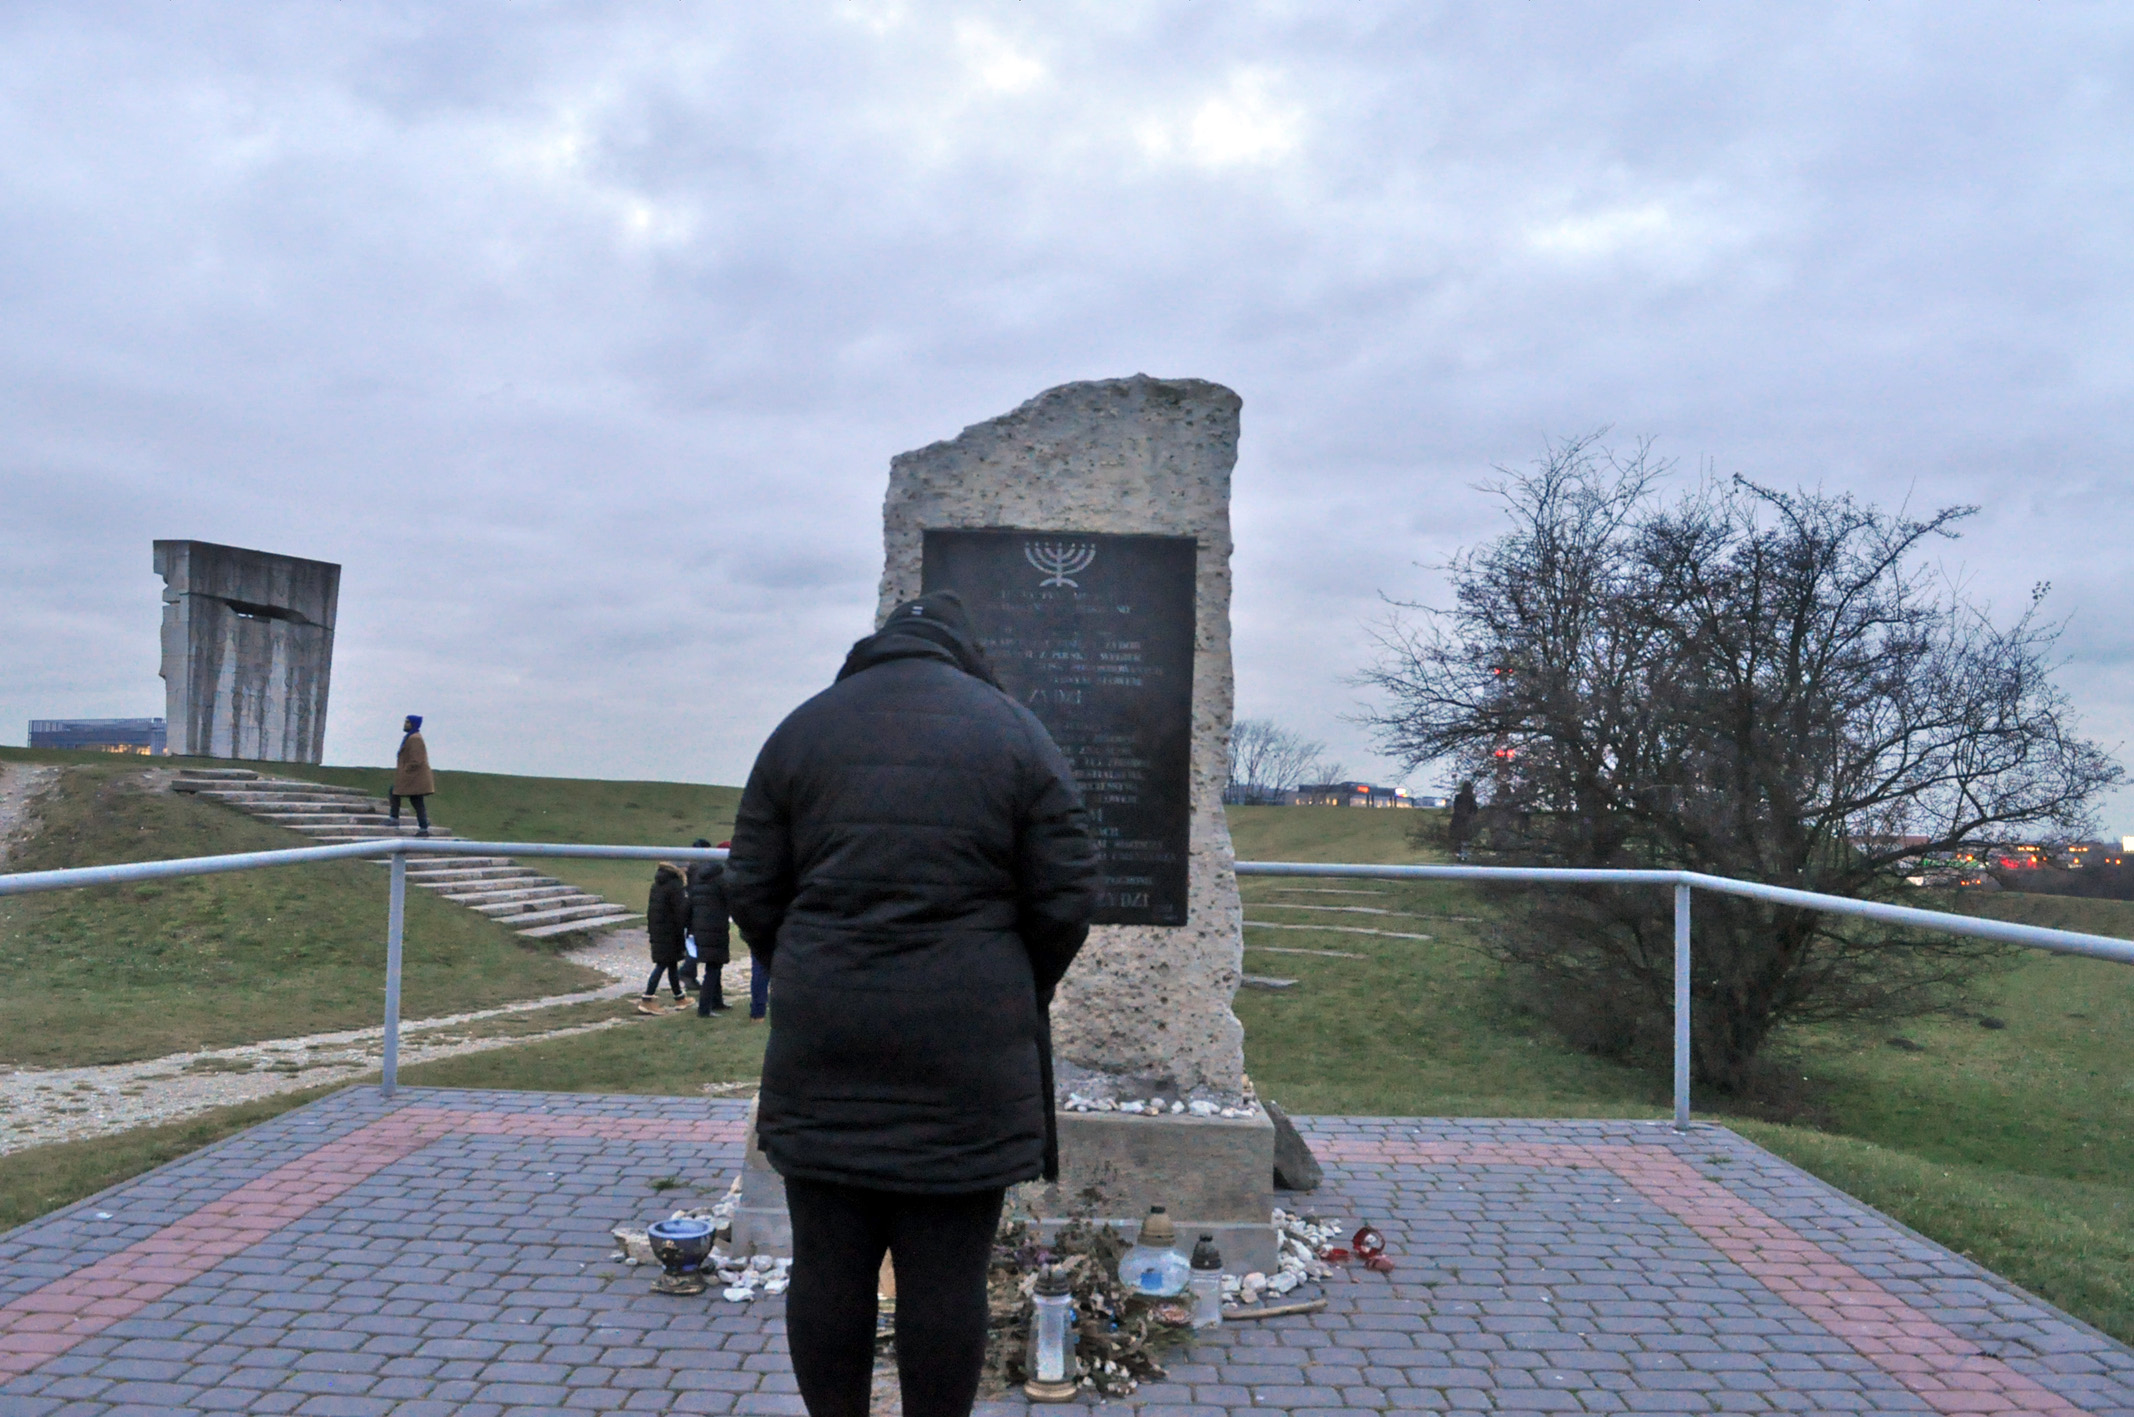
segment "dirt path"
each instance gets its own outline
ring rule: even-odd
[[[22,1069],[0,1075],[0,1154],[53,1142],[80,1139],[179,1120],[208,1110],[286,1092],[356,1079],[377,1070],[382,1052],[382,1026],[175,1054],[134,1063],[59,1069]],[[516,1003],[498,1008],[403,1023],[400,1062],[405,1065],[603,1030],[631,1022],[628,1013],[552,1029],[482,1036],[482,1025],[538,1010],[631,997],[641,988],[648,957],[641,929],[623,929],[563,957],[607,974],[614,982],[602,988]],[[746,957],[723,974],[729,996],[748,987]]]

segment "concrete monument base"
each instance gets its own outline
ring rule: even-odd
[[[1113,1224],[1132,1236],[1152,1205],[1166,1205],[1186,1250],[1202,1232],[1213,1235],[1229,1273],[1273,1272],[1278,1244],[1271,1222],[1275,1127],[1265,1114],[1240,1119],[1061,1112],[1058,1117],[1062,1177],[1056,1185],[1036,1184],[1017,1188],[1010,1200],[1034,1210],[1047,1230],[1077,1217]],[[748,1144],[731,1253],[791,1256],[792,1239],[783,1183],[756,1143],[754,1103],[745,1122]]]

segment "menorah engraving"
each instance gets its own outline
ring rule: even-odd
[[[1072,576],[1085,570],[1094,562],[1098,548],[1091,543],[1025,542],[1024,554],[1031,566],[1048,575],[1040,583],[1040,588],[1059,586],[1080,588]]]

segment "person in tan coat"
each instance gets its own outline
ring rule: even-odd
[[[435,792],[435,782],[420,729],[423,721],[421,716],[410,714],[404,722],[404,736],[397,755],[395,772],[389,796],[389,819],[396,829],[400,818],[401,798],[411,798],[418,826],[417,836],[427,838],[429,832],[425,798]]]

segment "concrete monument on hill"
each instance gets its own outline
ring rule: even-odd
[[[339,565],[197,541],[156,540],[153,567],[165,580],[160,673],[166,682],[169,751],[175,754],[253,760],[318,763],[322,758],[340,570]]]
[[[1137,377],[1061,385],[953,439],[893,458],[884,516],[885,560],[877,619],[924,590],[956,589],[969,607],[1003,686],[1043,720],[1074,766],[1099,841],[1103,878],[1090,941],[1060,987],[1051,1015],[1061,1100],[1077,1096],[1092,1109],[1060,1111],[1061,1182],[1033,1200],[1043,1215],[1137,1220],[1151,1204],[1167,1205],[1183,1235],[1213,1230],[1231,1269],[1271,1269],[1276,1248],[1270,1222],[1274,1124],[1248,1099],[1240,1025],[1230,1006],[1242,973],[1242,916],[1222,802],[1231,719],[1229,482],[1238,447],[1240,398],[1216,383]],[[736,1240],[761,1246],[780,1240],[776,1180],[752,1148]]]

